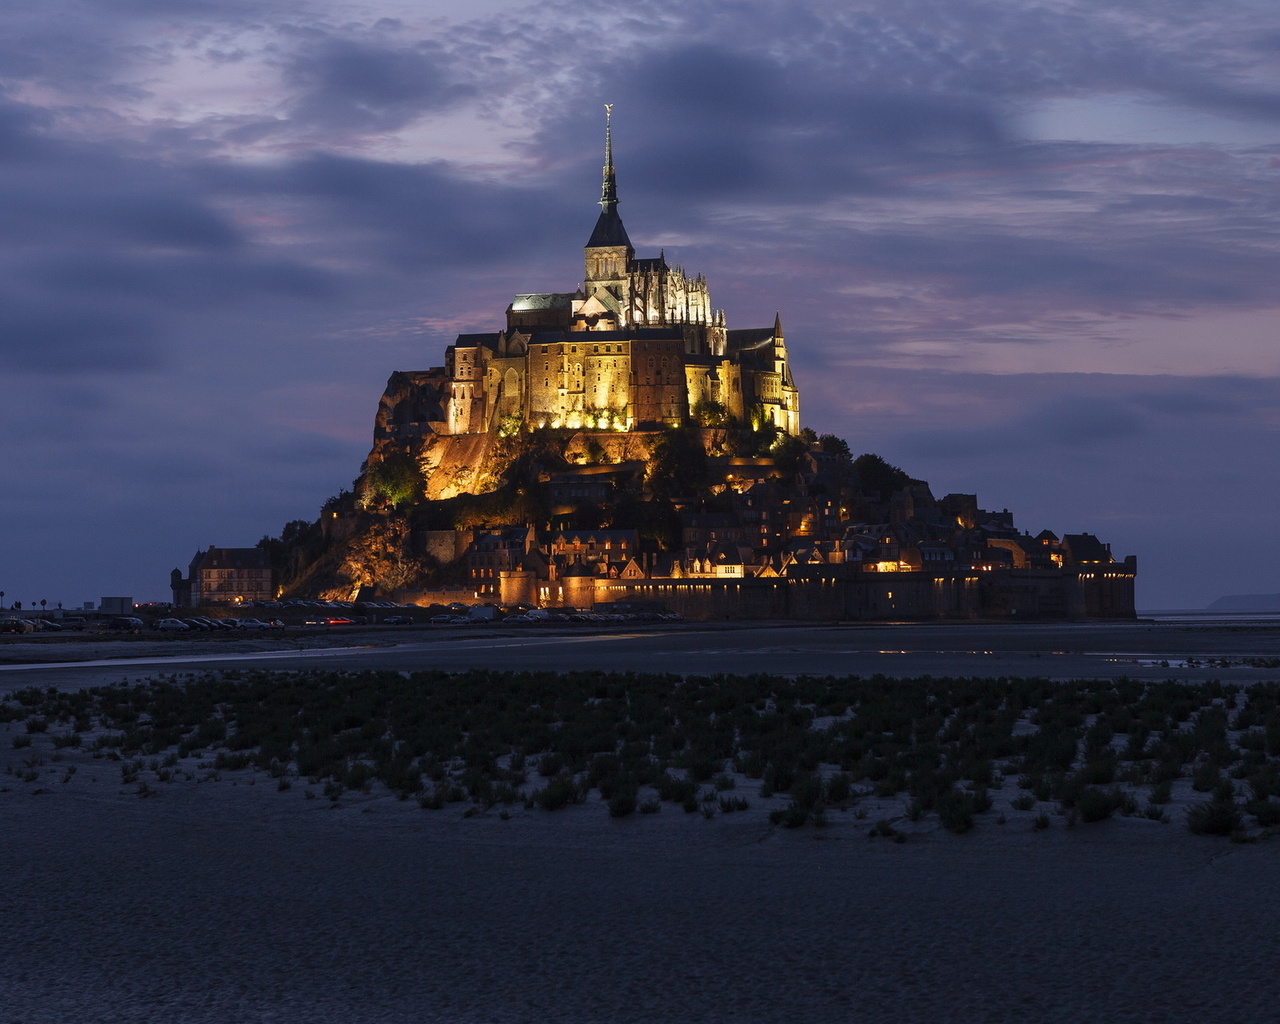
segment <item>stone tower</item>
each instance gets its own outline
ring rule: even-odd
[[[593,231],[585,247],[584,299],[594,297],[613,312],[624,311],[627,305],[629,269],[635,254],[626,230],[617,211],[618,200],[612,150],[611,121],[612,103],[606,106],[606,126],[605,157],[600,205],[601,211]],[[626,326],[626,320],[624,315],[619,322],[619,326]]]

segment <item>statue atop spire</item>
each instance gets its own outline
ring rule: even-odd
[[[612,152],[611,119],[613,104],[605,104],[606,118],[605,149],[602,190],[600,202],[601,212],[594,230],[586,248],[614,247],[621,246],[631,249],[631,244],[616,210],[618,201]]]

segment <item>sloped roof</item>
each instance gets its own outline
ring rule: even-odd
[[[512,307],[514,311],[544,310],[553,309],[566,309],[571,307],[572,301],[576,298],[576,293],[530,293],[526,294],[518,294],[513,298]]]
[[[624,246],[631,249],[631,244],[625,228],[613,204],[605,204],[587,244],[587,248]]]
[[[754,328],[750,329],[737,329],[727,331],[727,347],[732,351],[758,348],[772,342],[775,336],[773,328]]]
[[[270,569],[270,561],[266,552],[259,548],[221,549],[211,545],[208,550],[197,552],[190,564],[190,570],[231,569]]]
[[[495,332],[492,333],[483,333],[461,334],[456,337],[455,347],[463,348],[482,347],[496,348],[499,335]]]
[[[1070,559],[1075,562],[1089,562],[1110,563],[1112,559],[1110,552],[1102,542],[1094,535],[1087,533],[1080,534],[1066,534],[1062,539],[1063,546],[1067,549]]]

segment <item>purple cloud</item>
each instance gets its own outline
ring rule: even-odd
[[[496,328],[512,292],[574,287],[594,213],[600,167],[600,103],[614,101],[622,214],[636,243],[705,272],[733,327],[769,323],[781,308],[809,422],[930,478],[939,490],[977,490],[1029,526],[1094,530],[1143,558],[1143,604],[1205,603],[1225,590],[1274,589],[1272,561],[1228,559],[1208,536],[1264,534],[1272,517],[1280,366],[1267,330],[1276,313],[1280,85],[1273,70],[1280,15],[1239,0],[1204,8],[1182,0],[1015,5],[977,0],[906,0],[846,6],[767,0],[512,3],[494,15],[402,4],[379,22],[337,0],[316,5],[123,1],[91,8],[17,0],[0,13],[0,268],[0,425],[15,442],[0,460],[20,494],[0,508],[0,527],[42,556],[0,563],[0,587],[78,601],[116,590],[161,597],[168,570],[201,544],[244,544],[314,510],[356,473],[385,376],[438,363],[453,331]],[[1161,118],[1161,143],[1110,140],[1096,121],[1116,109]],[[1208,143],[1196,133],[1205,116],[1237,124],[1242,143]]]

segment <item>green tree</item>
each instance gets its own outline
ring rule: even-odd
[[[425,498],[426,482],[418,463],[406,452],[393,452],[367,468],[365,476],[369,492],[373,497],[382,499],[398,508],[418,503]]]
[[[697,402],[692,411],[693,418],[704,427],[725,428],[733,426],[734,422],[723,403],[711,400]]]
[[[335,513],[351,513],[355,507],[353,491],[341,488],[337,495],[330,496],[323,504],[321,511]]]
[[[685,427],[668,429],[654,446],[652,459],[649,466],[650,478],[650,488],[656,496],[666,498],[693,494],[706,484],[708,473],[707,456],[698,431]]]
[[[817,439],[822,451],[827,454],[841,456],[847,458],[851,457],[851,452],[848,443],[843,439],[833,434],[822,434]]]
[[[858,457],[853,464],[858,476],[862,492],[869,495],[875,494],[880,500],[887,500],[892,493],[918,482],[899,468],[888,463],[878,455],[867,453]]]
[[[786,473],[795,473],[799,468],[801,458],[809,448],[803,438],[793,436],[783,433],[779,434],[767,453],[774,459],[775,464]]]

